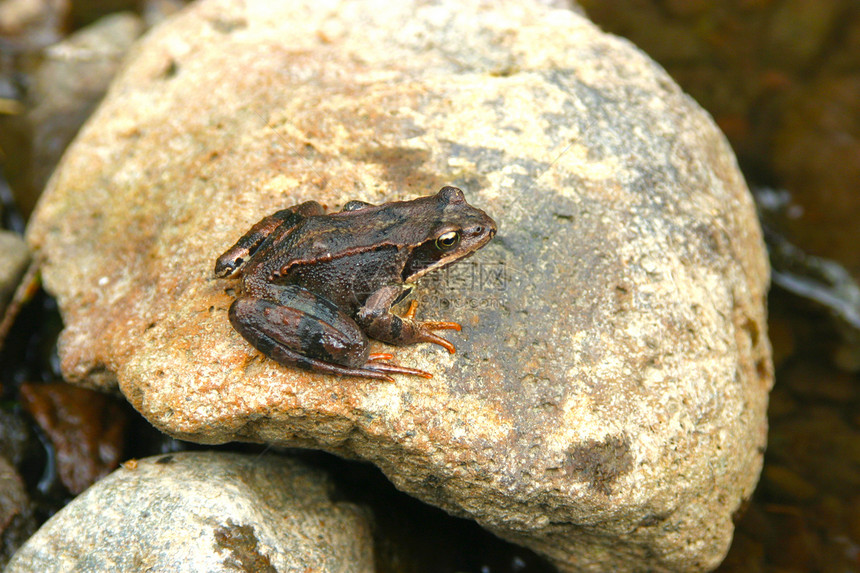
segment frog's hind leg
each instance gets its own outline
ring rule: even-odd
[[[234,328],[250,343],[264,354],[283,365],[296,367],[311,371],[340,375],[392,380],[389,374],[398,373],[428,377],[427,372],[377,361],[391,355],[370,355],[367,337],[353,320],[330,301],[296,285],[268,285],[261,294],[266,298],[250,296],[242,297],[234,301],[229,310],[229,319]]]
[[[343,376],[371,378],[393,382],[393,378],[385,373],[389,370],[363,367],[356,368],[343,366],[299,354],[280,344],[270,337],[260,333],[254,341],[249,340],[257,349],[267,356],[280,364],[294,367],[309,371]],[[403,369],[409,371],[400,373],[421,375],[426,374],[420,371],[411,371],[411,369]]]
[[[343,376],[372,378],[393,382],[393,378],[387,374],[405,374],[431,378],[432,375],[424,371],[375,361],[382,359],[389,359],[393,355],[385,354],[378,358],[374,355],[370,355],[368,363],[361,367],[352,367],[344,366],[302,355],[279,343],[273,338],[261,332],[255,332],[253,338],[248,334],[243,333],[244,337],[256,348],[270,358],[282,365],[296,367],[304,370]]]

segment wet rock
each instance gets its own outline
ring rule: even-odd
[[[801,476],[786,467],[777,465],[772,465],[765,468],[763,475],[763,481],[768,491],[775,497],[779,499],[786,499],[791,502],[806,501],[810,500],[819,493],[815,486]]]
[[[29,250],[23,238],[14,233],[0,230],[0,318],[11,299],[21,277],[25,271],[30,260]]]
[[[763,43],[764,58],[777,69],[792,70],[809,66],[825,52],[831,43],[834,31],[840,24],[841,19],[845,16],[846,5],[840,0],[788,0],[774,8],[769,26],[768,36]]]
[[[362,510],[349,503],[332,501],[332,486],[325,474],[289,459],[200,452],[157,456],[127,464],[82,494],[43,525],[11,561],[6,573],[81,570],[96,572],[141,570],[230,572],[237,571],[372,571],[373,561],[370,528]]]
[[[860,473],[856,470],[860,463],[860,431],[847,420],[841,403],[828,404],[805,396],[799,414],[776,420],[773,424],[775,438],[769,452],[773,465],[784,465],[795,473],[796,477],[814,485],[820,492],[847,492],[860,491]],[[768,478],[768,489],[782,496],[777,500],[782,501],[790,495],[802,500],[802,495],[796,492],[806,489],[793,486],[798,480],[775,480]]]
[[[206,443],[245,440],[318,448],[375,462],[399,488],[546,555],[563,570],[706,570],[721,561],[732,537],[732,513],[751,493],[760,471],[766,432],[765,408],[772,375],[764,312],[767,266],[752,203],[727,143],[708,117],[656,65],[627,43],[604,34],[576,14],[529,3],[342,4],[336,13],[301,4],[212,2],[196,5],[152,32],[138,46],[109,95],[65,156],[30,227],[29,240],[45,257],[45,285],[57,296],[67,325],[60,344],[63,372],[76,383],[119,389],[148,420],[170,435]],[[231,328],[226,313],[239,284],[212,277],[214,260],[264,214],[313,198],[335,209],[353,198],[377,203],[432,193],[445,184],[458,185],[499,223],[499,234],[480,254],[419,285],[420,318],[462,322],[455,356],[427,345],[397,349],[397,362],[432,372],[432,380],[399,377],[393,384],[312,374],[283,367],[262,356]]]
[[[78,494],[117,467],[122,457],[128,416],[122,406],[111,397],[99,392],[62,383],[45,384],[25,384],[20,387],[20,400],[22,405],[37,422],[53,445],[56,453],[57,472],[64,486],[73,494]]]
[[[44,187],[66,147],[101,100],[129,48],[144,29],[140,18],[131,13],[119,13],[103,18],[44,50],[44,60],[35,73],[29,95],[30,107],[26,119],[30,126],[32,141],[32,158],[27,158],[32,168],[23,183],[30,191],[18,193],[24,212],[32,210],[32,203]]]
[[[4,407],[0,412],[0,456],[17,466],[26,458],[29,452],[37,443],[29,430],[27,422],[20,412]]]
[[[30,536],[36,528],[34,519],[30,510],[29,500],[20,477],[14,468],[4,457],[0,456],[0,567],[4,567],[12,555]]]
[[[856,223],[860,214],[860,202],[856,190],[860,184],[860,163],[856,160],[860,152],[860,109],[855,95],[860,91],[860,73],[833,74],[818,79],[815,84],[792,92],[787,110],[780,118],[777,131],[773,134],[774,148],[773,168],[780,181],[793,192],[793,200],[801,209],[802,216],[788,219],[784,228],[793,241],[812,254],[834,259],[846,266],[856,280],[860,280],[860,231]],[[860,18],[854,25],[854,37],[860,37]],[[857,62],[850,66],[857,71]]]

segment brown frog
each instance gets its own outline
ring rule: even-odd
[[[481,210],[468,205],[461,190],[447,185],[435,195],[377,205],[352,200],[340,212],[327,214],[321,205],[311,200],[263,218],[216,261],[215,276],[222,278],[242,274],[244,291],[231,305],[228,318],[235,329],[259,351],[281,364],[324,373],[392,380],[390,372],[430,377],[426,372],[387,363],[392,354],[370,354],[368,336],[396,346],[430,341],[454,353],[454,345],[432,332],[441,329],[461,330],[459,323],[414,320],[417,303],[413,301],[404,316],[395,315],[390,308],[409,294],[412,283],[429,272],[464,259],[488,243],[496,232],[496,223]]]

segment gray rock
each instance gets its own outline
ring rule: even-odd
[[[28,246],[22,237],[10,231],[0,230],[0,318],[11,299],[30,261],[30,256]]]
[[[30,422],[25,419],[25,415],[19,408],[12,411],[3,410],[3,415],[0,415],[0,457],[4,458],[14,466],[21,465],[34,448],[38,446],[37,438],[33,434],[29,426]]]
[[[34,75],[32,87],[30,91],[31,107],[27,118],[32,126],[33,149],[31,183],[36,192],[41,192],[66,147],[101,100],[130,46],[143,31],[143,22],[132,13],[117,13],[103,18],[44,50],[44,61]]]
[[[729,147],[708,116],[645,55],[573,13],[527,2],[341,3],[334,12],[310,2],[271,3],[221,1],[199,3],[148,34],[61,164],[29,230],[29,239],[45,258],[44,283],[58,298],[66,322],[60,355],[65,376],[84,385],[118,388],[147,419],[170,435],[206,443],[245,440],[318,448],[376,463],[399,488],[546,555],[564,570],[700,571],[716,567],[730,545],[733,513],[751,494],[760,471],[766,435],[765,402],[773,378],[764,316],[768,269],[753,205]],[[226,320],[236,282],[212,278],[214,259],[265,214],[313,198],[336,209],[350,199],[381,202],[434,192],[444,184],[455,184],[499,222],[499,235],[480,254],[419,287],[420,318],[461,321],[456,356],[426,345],[397,349],[397,362],[433,372],[431,381],[401,376],[392,384],[311,374],[280,366],[252,349]]]
[[[373,571],[373,555],[369,524],[363,510],[350,503],[332,501],[332,485],[325,474],[290,459],[204,452],[158,456],[137,461],[135,468],[127,464],[93,486],[46,522],[12,558],[6,573],[65,571],[111,572],[118,571],[228,572],[237,570],[266,572],[309,571]]]

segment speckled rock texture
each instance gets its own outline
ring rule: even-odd
[[[298,462],[282,458],[206,452],[191,452],[153,457],[127,464],[83,493],[44,524],[13,557],[5,573],[84,571],[93,573],[124,571],[218,572],[253,571],[262,572],[315,571],[373,572],[371,528],[364,511],[354,504],[331,500],[333,489],[327,475]]]
[[[716,567],[730,545],[733,513],[751,495],[759,474],[766,437],[766,403],[773,377],[764,316],[768,267],[753,206],[730,149],[708,116],[642,53],[569,11],[529,2],[294,2],[225,1],[200,2],[146,36],[57,169],[29,230],[29,243],[44,256],[44,283],[58,298],[66,323],[60,355],[66,378],[88,386],[119,389],[148,420],[170,435],[206,443],[247,440],[316,448],[373,462],[401,489],[545,554],[563,571],[700,571]],[[400,376],[392,383],[310,374],[280,366],[253,349],[229,324],[226,312],[240,284],[212,277],[214,260],[265,214],[312,198],[336,210],[352,198],[377,203],[435,193],[445,183],[464,188],[469,202],[487,211],[500,224],[498,236],[475,257],[422,282],[416,292],[422,319],[459,321],[465,329],[450,335],[458,354],[425,345],[394,350],[398,363],[430,371],[432,380]]]

